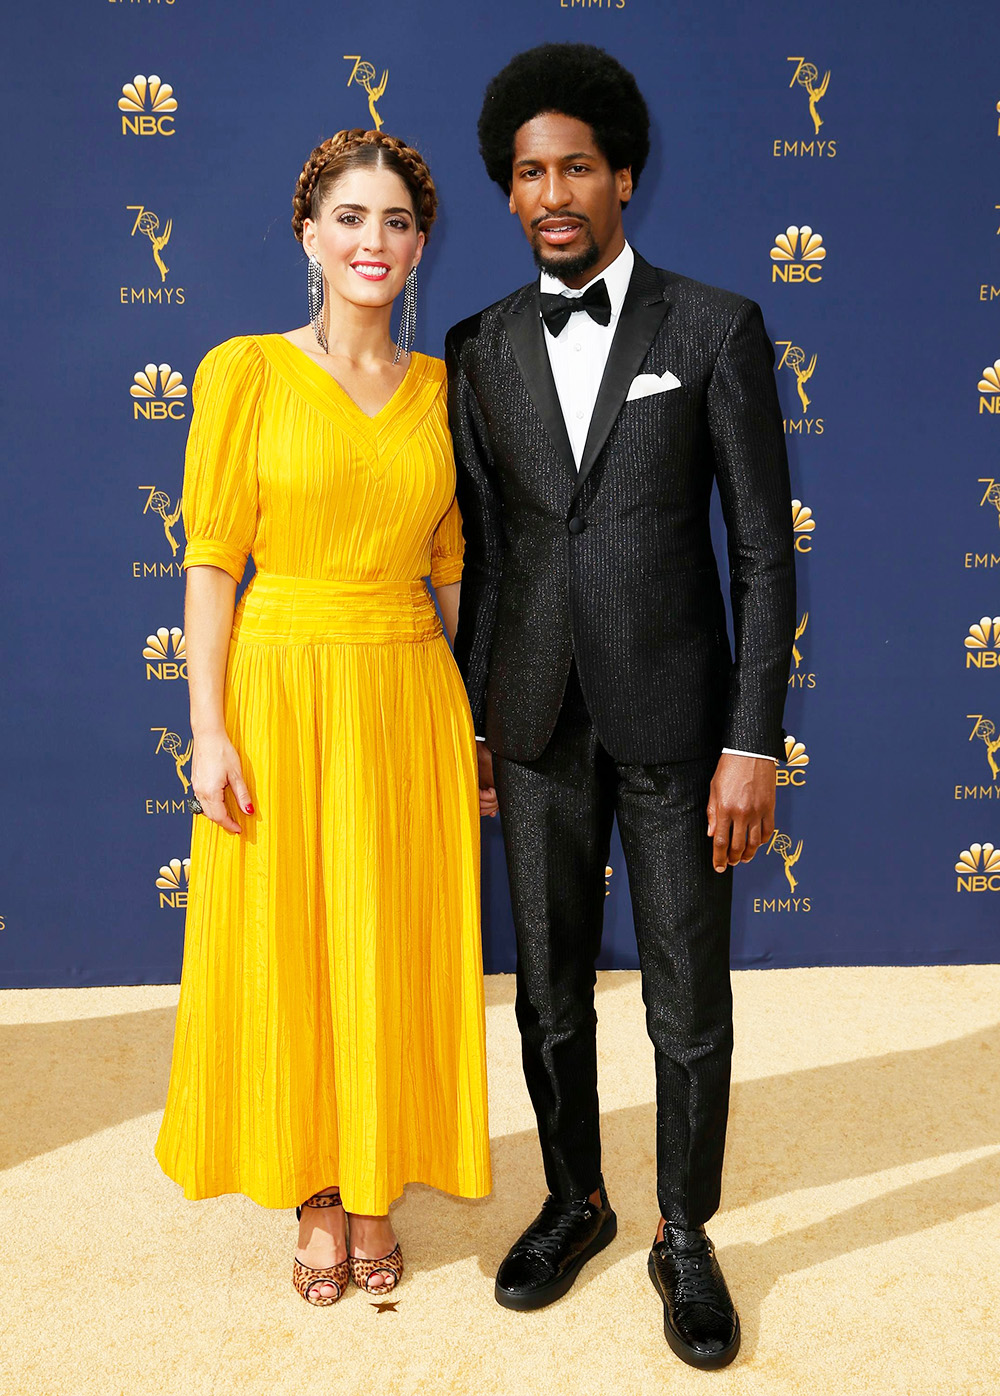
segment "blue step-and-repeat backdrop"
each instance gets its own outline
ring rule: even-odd
[[[1000,90],[993,7],[980,0],[943,12],[937,0],[844,0],[807,6],[776,0],[386,0],[379,6],[257,0],[53,0],[9,12],[4,110],[4,404],[6,432],[2,554],[5,694],[0,983],[11,986],[168,982],[179,978],[191,823],[185,805],[192,752],[186,702],[179,498],[193,371],[207,348],[237,333],[283,330],[306,320],[306,264],[289,228],[291,189],[310,147],[342,126],[382,124],[423,150],[439,185],[443,211],[423,264],[417,348],[440,354],[447,326],[532,277],[528,246],[478,159],[474,127],[485,82],[516,51],[547,40],[602,44],[634,71],[655,118],[652,158],[626,222],[631,241],[652,262],[744,293],[761,302],[773,341],[791,463],[800,599],[774,839],[737,878],[732,959],[737,967],[994,961],[997,957],[1000,862]],[[486,968],[509,969],[514,958],[499,827],[483,831]],[[626,871],[616,842],[609,869],[604,965],[635,965]]]

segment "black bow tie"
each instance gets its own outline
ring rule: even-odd
[[[607,326],[611,318],[611,303],[606,283],[602,278],[591,285],[582,296],[570,297],[561,293],[540,293],[541,316],[552,334],[558,337],[574,312],[584,311],[599,324]]]

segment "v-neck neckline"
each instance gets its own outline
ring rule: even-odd
[[[331,373],[320,365],[304,350],[287,338],[284,334],[278,333],[273,337],[279,340],[291,350],[295,359],[308,365],[314,375],[318,375],[327,383],[332,385],[336,395],[340,396],[362,420],[374,427],[391,407],[399,405],[403,398],[403,392],[417,367],[417,361],[424,357],[416,351],[410,351],[410,361],[400,382],[380,409],[374,414],[367,414],[339,380]]]

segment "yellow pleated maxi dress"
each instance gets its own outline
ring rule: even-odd
[[[318,364],[278,334],[233,338],[207,354],[196,375],[183,492],[187,566],[211,564],[240,579],[250,552],[258,569],[234,616],[225,687],[226,729],[240,756],[255,813],[233,812],[243,832],[232,836],[204,817],[195,817],[182,978],[167,1103],[154,1153],[190,1199],[238,1192],[267,1207],[291,1207],[336,1182],[348,1211],[382,1215],[410,1180],[472,1198],[490,1191],[479,904],[479,825],[474,733],[464,689],[425,582],[448,583],[461,578],[462,544],[442,361],[416,354],[390,403],[370,419]]]

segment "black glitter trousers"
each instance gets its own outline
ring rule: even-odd
[[[573,665],[555,730],[542,756],[527,763],[495,758],[495,776],[502,821],[518,949],[516,1007],[526,1082],[537,1120],[547,1184],[555,1198],[566,1200],[592,1194],[601,1178],[601,1144],[597,1080],[595,986],[606,890],[605,876],[613,819],[617,817],[630,886],[648,1032],[654,1046],[656,1078],[657,1194],[662,1215],[670,1222],[692,1228],[705,1223],[718,1208],[728,1109],[732,1044],[732,1004],[729,970],[732,871],[714,872],[705,806],[718,757],[651,766],[617,764],[598,742]]]

